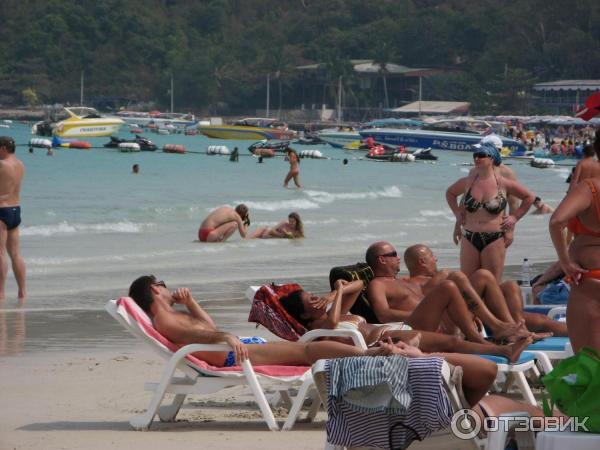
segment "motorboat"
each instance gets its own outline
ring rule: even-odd
[[[136,135],[135,139],[131,140],[128,140],[116,137],[110,137],[110,141],[104,144],[104,147],[109,148],[119,148],[119,144],[126,143],[137,143],[141,151],[156,151],[158,147],[150,140],[142,136]]]
[[[258,140],[267,139],[288,140],[295,139],[296,133],[288,128],[287,124],[276,119],[264,118],[245,118],[230,124],[213,124],[205,125],[199,124],[198,131],[204,135],[211,138],[233,140]]]
[[[284,153],[289,146],[291,141],[282,141],[276,142],[265,140],[260,141],[256,142],[249,146],[248,149],[253,155],[262,156],[274,156],[275,153]]]
[[[122,119],[111,117],[103,117],[96,109],[88,107],[64,107],[62,112],[56,115],[55,120],[48,120],[36,123],[32,128],[32,134],[37,134],[45,136],[72,137],[96,137],[109,136],[117,133],[124,123]]]
[[[371,136],[375,142],[393,145],[403,145],[408,148],[429,148],[437,150],[474,151],[473,145],[479,143],[484,136],[495,131],[492,124],[484,120],[463,118],[461,119],[450,119],[433,122],[418,129],[402,128],[376,128],[362,129],[358,132],[363,140]],[[502,136],[503,147],[507,148],[513,153],[523,153],[527,150],[522,143],[514,139]]]
[[[352,127],[341,127],[322,129],[316,133],[319,139],[336,148],[343,148],[347,145],[353,142],[361,139],[359,131]]]
[[[146,112],[122,110],[114,114],[114,117],[120,118],[127,123],[138,126],[145,126],[154,125],[160,128],[170,125],[180,128],[195,128],[199,123],[194,114],[190,113],[186,114],[180,113],[166,113],[155,111]]]

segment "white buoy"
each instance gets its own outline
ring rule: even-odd
[[[52,147],[52,143],[51,140],[42,138],[31,138],[29,144],[30,147],[34,147],[47,148]]]
[[[227,146],[221,145],[212,145],[207,147],[207,154],[212,155],[229,155],[230,151]]]
[[[307,158],[320,159],[324,158],[323,153],[318,150],[301,150],[299,156],[302,158]]]
[[[540,168],[544,168],[555,167],[555,161],[549,158],[533,158],[530,163],[532,167]]]
[[[140,146],[138,143],[132,142],[125,142],[123,143],[119,143],[118,147],[120,152],[139,152],[140,150]]]
[[[396,153],[392,155],[391,161],[398,162],[414,162],[416,159],[415,155],[406,153]]]

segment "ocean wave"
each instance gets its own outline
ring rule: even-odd
[[[366,199],[389,198],[401,198],[403,194],[401,190],[396,186],[390,186],[378,191],[335,193],[324,191],[307,190],[303,192],[313,200],[319,203],[331,203],[337,200],[359,200]]]
[[[420,209],[419,214],[424,217],[442,217],[453,222],[455,219],[454,215],[450,212],[446,210],[421,210]]]
[[[102,223],[90,224],[71,224],[67,222],[62,222],[58,224],[31,226],[24,226],[21,230],[21,236],[50,236],[58,234],[96,233],[138,233],[154,225],[151,223],[140,224],[127,221],[121,222]]]
[[[299,199],[297,200],[265,201],[238,201],[233,203],[239,204],[243,203],[247,205],[250,210],[276,211],[281,210],[301,210],[316,209],[321,208],[319,204],[308,199]]]

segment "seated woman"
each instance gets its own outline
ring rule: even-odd
[[[288,215],[288,221],[281,222],[276,226],[274,228],[262,227],[256,230],[251,236],[251,238],[255,238],[268,239],[272,238],[295,239],[304,237],[303,223],[298,213],[293,212]]]
[[[449,335],[428,331],[411,330],[391,324],[382,326],[367,323],[363,317],[348,313],[363,288],[363,282],[359,280],[350,282],[340,279],[335,282],[334,289],[330,294],[322,297],[315,296],[303,290],[295,291],[280,299],[281,304],[291,316],[308,329],[321,329],[350,328],[358,330],[363,336],[368,346],[382,340],[390,339],[415,345],[425,352],[453,352],[475,354],[490,354],[506,357],[509,361],[514,362],[518,360],[521,353],[532,341],[530,337],[520,339],[516,342],[506,345],[500,345],[492,343],[479,343],[466,341],[454,335]],[[326,310],[327,304],[331,304],[330,310]]]

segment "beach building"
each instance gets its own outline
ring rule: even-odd
[[[538,83],[533,86],[534,95],[534,99],[536,106],[551,114],[560,114],[573,115],[585,101],[588,96],[596,92],[600,91],[600,80],[559,80],[554,81]]]

